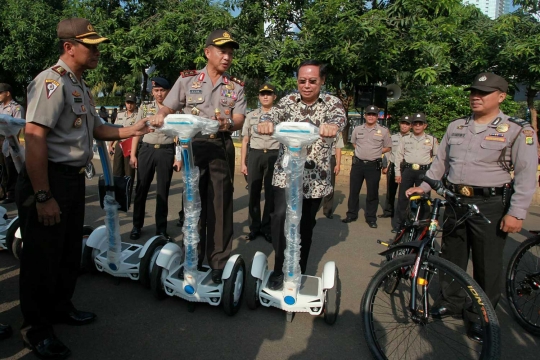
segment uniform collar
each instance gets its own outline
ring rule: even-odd
[[[201,81],[203,83],[208,83],[211,85],[212,83],[209,76],[207,68],[207,66],[204,67],[204,68],[200,70],[197,76],[195,76],[196,80],[194,81]],[[216,83],[214,87],[215,88],[221,85],[227,85],[225,84],[232,82],[231,78],[229,74],[225,72],[220,77],[220,78]],[[204,79],[200,80],[201,74],[204,74]],[[226,80],[223,79],[225,78]]]
[[[67,75],[70,81],[73,85],[77,85],[81,87],[81,88],[85,88],[83,86],[77,79],[73,72],[69,67],[63,60],[59,59],[56,65],[63,67],[67,72],[66,76]],[[81,77],[81,80],[84,84],[84,80],[83,82]]]

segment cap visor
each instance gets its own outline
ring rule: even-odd
[[[259,90],[259,93],[264,92],[270,92],[274,93],[275,92],[271,89],[263,89]]]
[[[464,91],[469,91],[473,89],[479,90],[485,92],[493,92],[498,90],[501,91],[501,90],[496,88],[484,86],[471,86],[469,87],[464,89]]]
[[[83,43],[92,45],[95,44],[99,44],[105,42],[107,43],[111,41],[107,38],[103,37],[98,37],[96,38],[85,38],[79,39],[77,40]]]
[[[212,45],[219,46],[224,46],[228,45],[231,46],[236,49],[239,49],[239,45],[236,41],[229,39],[225,40],[214,40]]]

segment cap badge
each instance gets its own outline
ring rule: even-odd
[[[509,124],[505,123],[501,124],[496,127],[496,131],[500,133],[504,133],[508,131],[509,129]]]
[[[224,38],[230,38],[230,34],[228,32],[224,32],[223,35]]]
[[[156,85],[155,81],[152,81],[152,87],[155,87]]]
[[[73,125],[76,128],[80,128],[82,125],[82,120],[79,116],[74,122]]]
[[[417,114],[416,117],[421,117],[421,115],[419,114]]]
[[[263,89],[264,90],[269,90],[268,86],[266,84]]]
[[[57,81],[50,79],[46,79],[45,81],[45,85],[47,93],[47,99],[49,99],[57,88],[58,88],[59,84]]]
[[[482,82],[487,80],[487,77],[485,76],[483,76],[479,78],[478,81]]]
[[[96,30],[94,28],[90,23],[87,27],[88,31],[94,32]]]

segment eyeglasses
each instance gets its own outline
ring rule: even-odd
[[[413,122],[413,124],[411,125],[416,126],[422,126],[426,123],[422,122]]]
[[[272,92],[264,91],[262,92],[261,93],[260,91],[259,96],[272,96],[273,94]]]

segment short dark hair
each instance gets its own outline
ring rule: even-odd
[[[322,79],[325,79],[327,74],[327,65],[317,60],[310,59],[303,61],[299,66],[296,73],[298,74],[301,68],[305,66],[315,66],[319,67],[319,74]]]
[[[76,44],[76,41],[69,39],[59,39],[57,45],[58,50],[59,54],[59,55],[63,55],[65,51],[64,46],[65,43],[68,42],[74,45]]]

